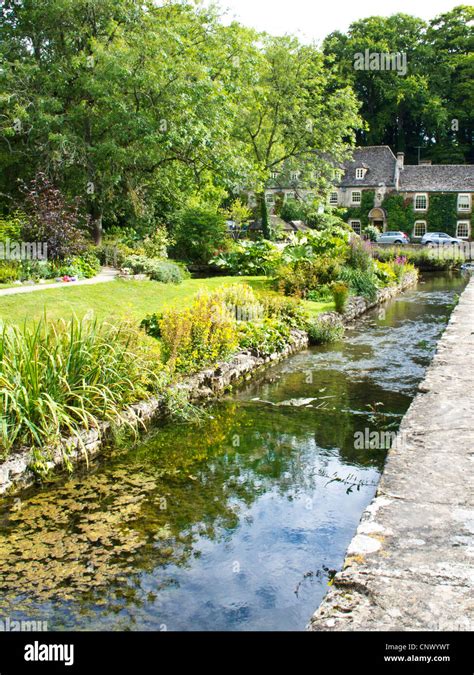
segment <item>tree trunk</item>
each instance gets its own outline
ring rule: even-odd
[[[102,212],[100,208],[96,203],[92,202],[90,206],[89,210],[91,225],[94,241],[96,245],[100,245],[102,242],[103,230],[102,219]]]
[[[262,228],[262,233],[264,238],[270,240],[271,238],[271,233],[270,222],[269,218],[268,209],[265,197],[265,193],[259,194],[259,202],[261,218]]]

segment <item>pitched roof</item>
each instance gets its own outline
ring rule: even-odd
[[[400,172],[400,191],[429,192],[445,191],[464,192],[474,192],[474,165],[405,165],[404,169]]]
[[[342,187],[376,187],[383,183],[388,186],[394,186],[394,179],[396,159],[392,151],[389,146],[368,146],[355,148],[353,155],[353,159],[344,163],[344,175],[339,184]],[[362,179],[356,179],[356,168],[368,168]]]

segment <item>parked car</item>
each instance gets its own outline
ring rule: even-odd
[[[377,243],[392,244],[406,244],[410,243],[410,239],[404,232],[398,231],[388,231],[382,233],[377,239]]]
[[[421,240],[421,244],[428,245],[459,245],[463,242],[460,239],[453,237],[445,233],[439,232],[432,232],[430,233],[425,233]]]

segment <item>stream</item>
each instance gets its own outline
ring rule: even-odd
[[[0,619],[40,621],[50,630],[303,630],[325,593],[330,577],[339,569],[362,512],[373,497],[384,462],[386,449],[362,447],[354,441],[368,430],[395,432],[417,389],[452,310],[454,300],[467,283],[461,275],[426,275],[419,285],[358,320],[341,343],[306,350],[274,366],[209,408],[209,416],[199,423],[163,423],[138,442],[114,449],[105,457],[69,476],[56,477],[50,484],[0,501]]]

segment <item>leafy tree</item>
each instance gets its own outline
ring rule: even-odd
[[[252,210],[247,205],[243,203],[241,199],[239,198],[233,201],[226,213],[227,217],[234,223],[234,228],[232,234],[234,239],[238,240],[242,231],[242,228],[248,224],[252,216]]]
[[[437,129],[426,140],[429,156],[438,161],[447,163],[462,162],[474,163],[473,143],[474,137],[474,125],[472,115],[474,100],[474,35],[473,31],[474,7],[461,5],[451,11],[441,15],[431,21],[426,36],[433,55],[431,66],[431,77],[434,88],[442,99],[447,115],[447,123]]]
[[[175,241],[174,254],[180,259],[199,264],[208,264],[210,260],[217,250],[224,250],[226,246],[226,225],[224,215],[213,207],[205,204],[193,204],[176,213],[173,233]]]
[[[187,3],[168,3],[158,6],[151,1],[121,0],[5,0],[0,10],[0,54],[2,61],[1,75],[4,94],[0,100],[0,112],[3,123],[0,161],[5,169],[5,178],[0,191],[9,196],[17,176],[28,180],[38,168],[46,172],[71,195],[83,197],[98,242],[101,238],[102,223],[155,223],[160,210],[166,212],[181,206],[192,191],[211,176],[223,185],[235,182],[245,162],[239,161],[231,141],[232,113],[231,102],[219,74],[223,57],[221,27],[213,10],[197,9]]]
[[[369,17],[353,23],[346,33],[334,32],[325,39],[323,49],[330,62],[336,61],[341,81],[352,85],[361,103],[361,114],[367,125],[356,132],[359,145],[389,144],[394,150],[405,151],[409,162],[416,163],[418,156],[418,147],[425,148],[424,155],[445,162],[462,162],[472,158],[472,106],[474,101],[472,47],[472,21],[474,10],[466,6],[461,6],[427,23],[418,18],[399,13],[389,17]],[[407,73],[402,75],[395,70],[359,70],[354,67],[356,54],[364,54],[366,50],[371,53],[398,53],[406,55]]]
[[[235,132],[252,161],[254,184],[265,236],[269,236],[268,215],[264,192],[272,171],[293,170],[300,172],[301,181],[317,184],[318,179],[326,188],[332,163],[344,159],[354,136],[354,128],[358,126],[357,106],[352,92],[349,87],[337,83],[331,70],[325,67],[322,53],[313,46],[302,45],[293,37],[276,38],[268,36],[260,37],[261,47],[249,34],[242,37],[239,79],[237,86],[239,98],[239,113],[235,119]]]

